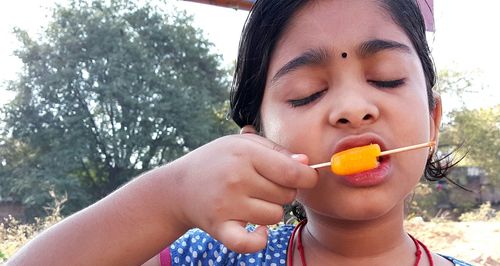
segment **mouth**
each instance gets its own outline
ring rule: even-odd
[[[364,187],[377,185],[383,182],[388,176],[391,166],[389,156],[377,157],[378,165],[372,169],[357,173],[348,175],[340,176],[341,178],[347,185],[355,187]],[[353,148],[373,144],[378,144],[381,150],[385,150],[386,146],[384,141],[378,136],[374,134],[364,134],[362,135],[355,135],[346,137],[340,140],[334,147],[332,155],[333,154]]]
[[[362,135],[354,135],[348,136],[344,138],[337,142],[335,146],[334,146],[331,154],[333,154],[349,149],[353,148],[367,145],[372,144],[378,144],[380,148],[382,151],[386,149],[386,146],[384,141],[378,136],[374,134],[364,134]]]
[[[369,170],[359,173],[351,175],[345,176],[339,176],[341,181],[348,186],[353,187],[370,187],[379,185],[385,182],[389,178],[389,174],[391,170],[391,164],[389,159],[381,161],[378,166],[374,169]]]

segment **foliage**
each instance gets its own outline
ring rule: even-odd
[[[500,157],[500,104],[489,108],[484,108],[471,110],[467,109],[457,110],[450,113],[451,120],[448,124],[444,125],[443,131],[440,138],[442,146],[452,147],[457,143],[464,143],[464,146],[467,151],[467,156],[464,163],[468,165],[481,167],[486,172],[493,184],[500,184],[500,163],[499,165]]]
[[[426,221],[438,222],[444,220],[448,221],[453,220],[458,220],[458,217],[464,213],[473,211],[476,208],[478,208],[478,202],[477,195],[473,192],[467,191],[453,184],[447,183],[445,180],[437,182],[423,181],[417,185],[412,195],[407,200],[407,217],[410,219],[416,217],[420,217]],[[453,171],[449,178],[452,180],[456,181],[456,176]]]
[[[410,219],[416,217],[421,217],[427,220],[429,220],[437,213],[438,209],[436,202],[437,200],[437,193],[433,193],[432,184],[420,182],[414,190],[414,192],[407,199],[406,207],[407,209],[407,217]]]
[[[4,130],[0,137],[0,194],[22,201],[33,215],[41,215],[40,210],[50,199],[44,191],[52,189],[59,193],[71,191],[66,210],[74,211],[104,196],[137,174],[172,160],[208,141],[232,131],[234,127],[223,116],[229,85],[229,75],[220,66],[221,57],[210,52],[211,44],[202,37],[202,32],[192,26],[192,19],[183,12],[176,10],[165,11],[149,4],[139,6],[128,0],[102,1],[81,1],[73,0],[67,7],[58,5],[53,11],[53,18],[39,39],[34,39],[21,29],[14,30],[22,46],[15,54],[24,62],[24,69],[17,79],[8,83],[8,88],[16,93],[16,98],[2,109]]]
[[[485,202],[487,203],[482,204],[479,208],[462,214],[461,216],[460,214],[459,220],[463,222],[482,221],[495,221],[500,222],[500,212],[497,211],[493,208],[492,207],[490,202]]]
[[[468,73],[464,73],[449,69],[445,69],[438,72],[438,81],[435,88],[436,91],[441,94],[451,94],[459,96],[460,98],[465,94],[463,93],[472,92],[471,88],[474,82],[474,80],[470,77],[474,76]]]
[[[414,190],[413,194],[407,199],[407,216],[409,220],[415,217],[420,217],[426,221],[455,220],[458,215],[465,211],[472,209],[474,205],[467,205],[468,201],[463,200],[461,197],[467,197],[472,194],[453,185],[440,182],[421,181]]]
[[[47,215],[42,218],[35,218],[33,223],[24,224],[10,216],[1,223],[0,224],[0,263],[5,261],[15,253],[20,248],[39,233],[60,221],[62,217],[60,212],[67,199],[67,195],[62,196],[58,196],[51,190],[50,195],[53,201],[52,205],[45,208]]]

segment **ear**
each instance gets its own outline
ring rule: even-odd
[[[247,125],[243,127],[240,130],[240,134],[257,134],[257,132],[255,128],[251,125]]]
[[[435,141],[435,148],[437,148],[439,139],[439,133],[442,115],[442,103],[440,95],[436,93],[433,93],[434,103],[434,107],[432,111],[431,109],[430,124],[430,139],[431,141]]]

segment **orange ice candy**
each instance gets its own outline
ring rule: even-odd
[[[435,141],[409,146],[381,152],[380,146],[377,144],[371,144],[353,148],[336,153],[332,156],[330,162],[313,165],[309,167],[316,168],[330,166],[332,172],[338,175],[350,175],[360,173],[378,167],[379,163],[377,158],[385,155],[417,149],[421,148],[435,146]]]
[[[378,144],[371,144],[365,146],[357,147],[342,151],[335,154],[331,157],[331,171],[338,175],[350,175],[361,172],[376,168],[379,164],[377,159],[380,155],[381,151]]]

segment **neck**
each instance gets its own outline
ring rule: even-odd
[[[404,231],[403,224],[402,204],[385,215],[376,219],[365,221],[350,221],[327,218],[323,216],[308,212],[308,222],[303,231],[303,242],[307,259],[308,261],[318,259],[318,262],[310,265],[320,265],[322,260],[329,261],[342,261],[341,265],[347,265],[351,264],[360,265],[364,262],[368,265],[378,264],[389,261],[399,261],[403,265],[410,265],[414,259],[415,246],[413,242]]]

